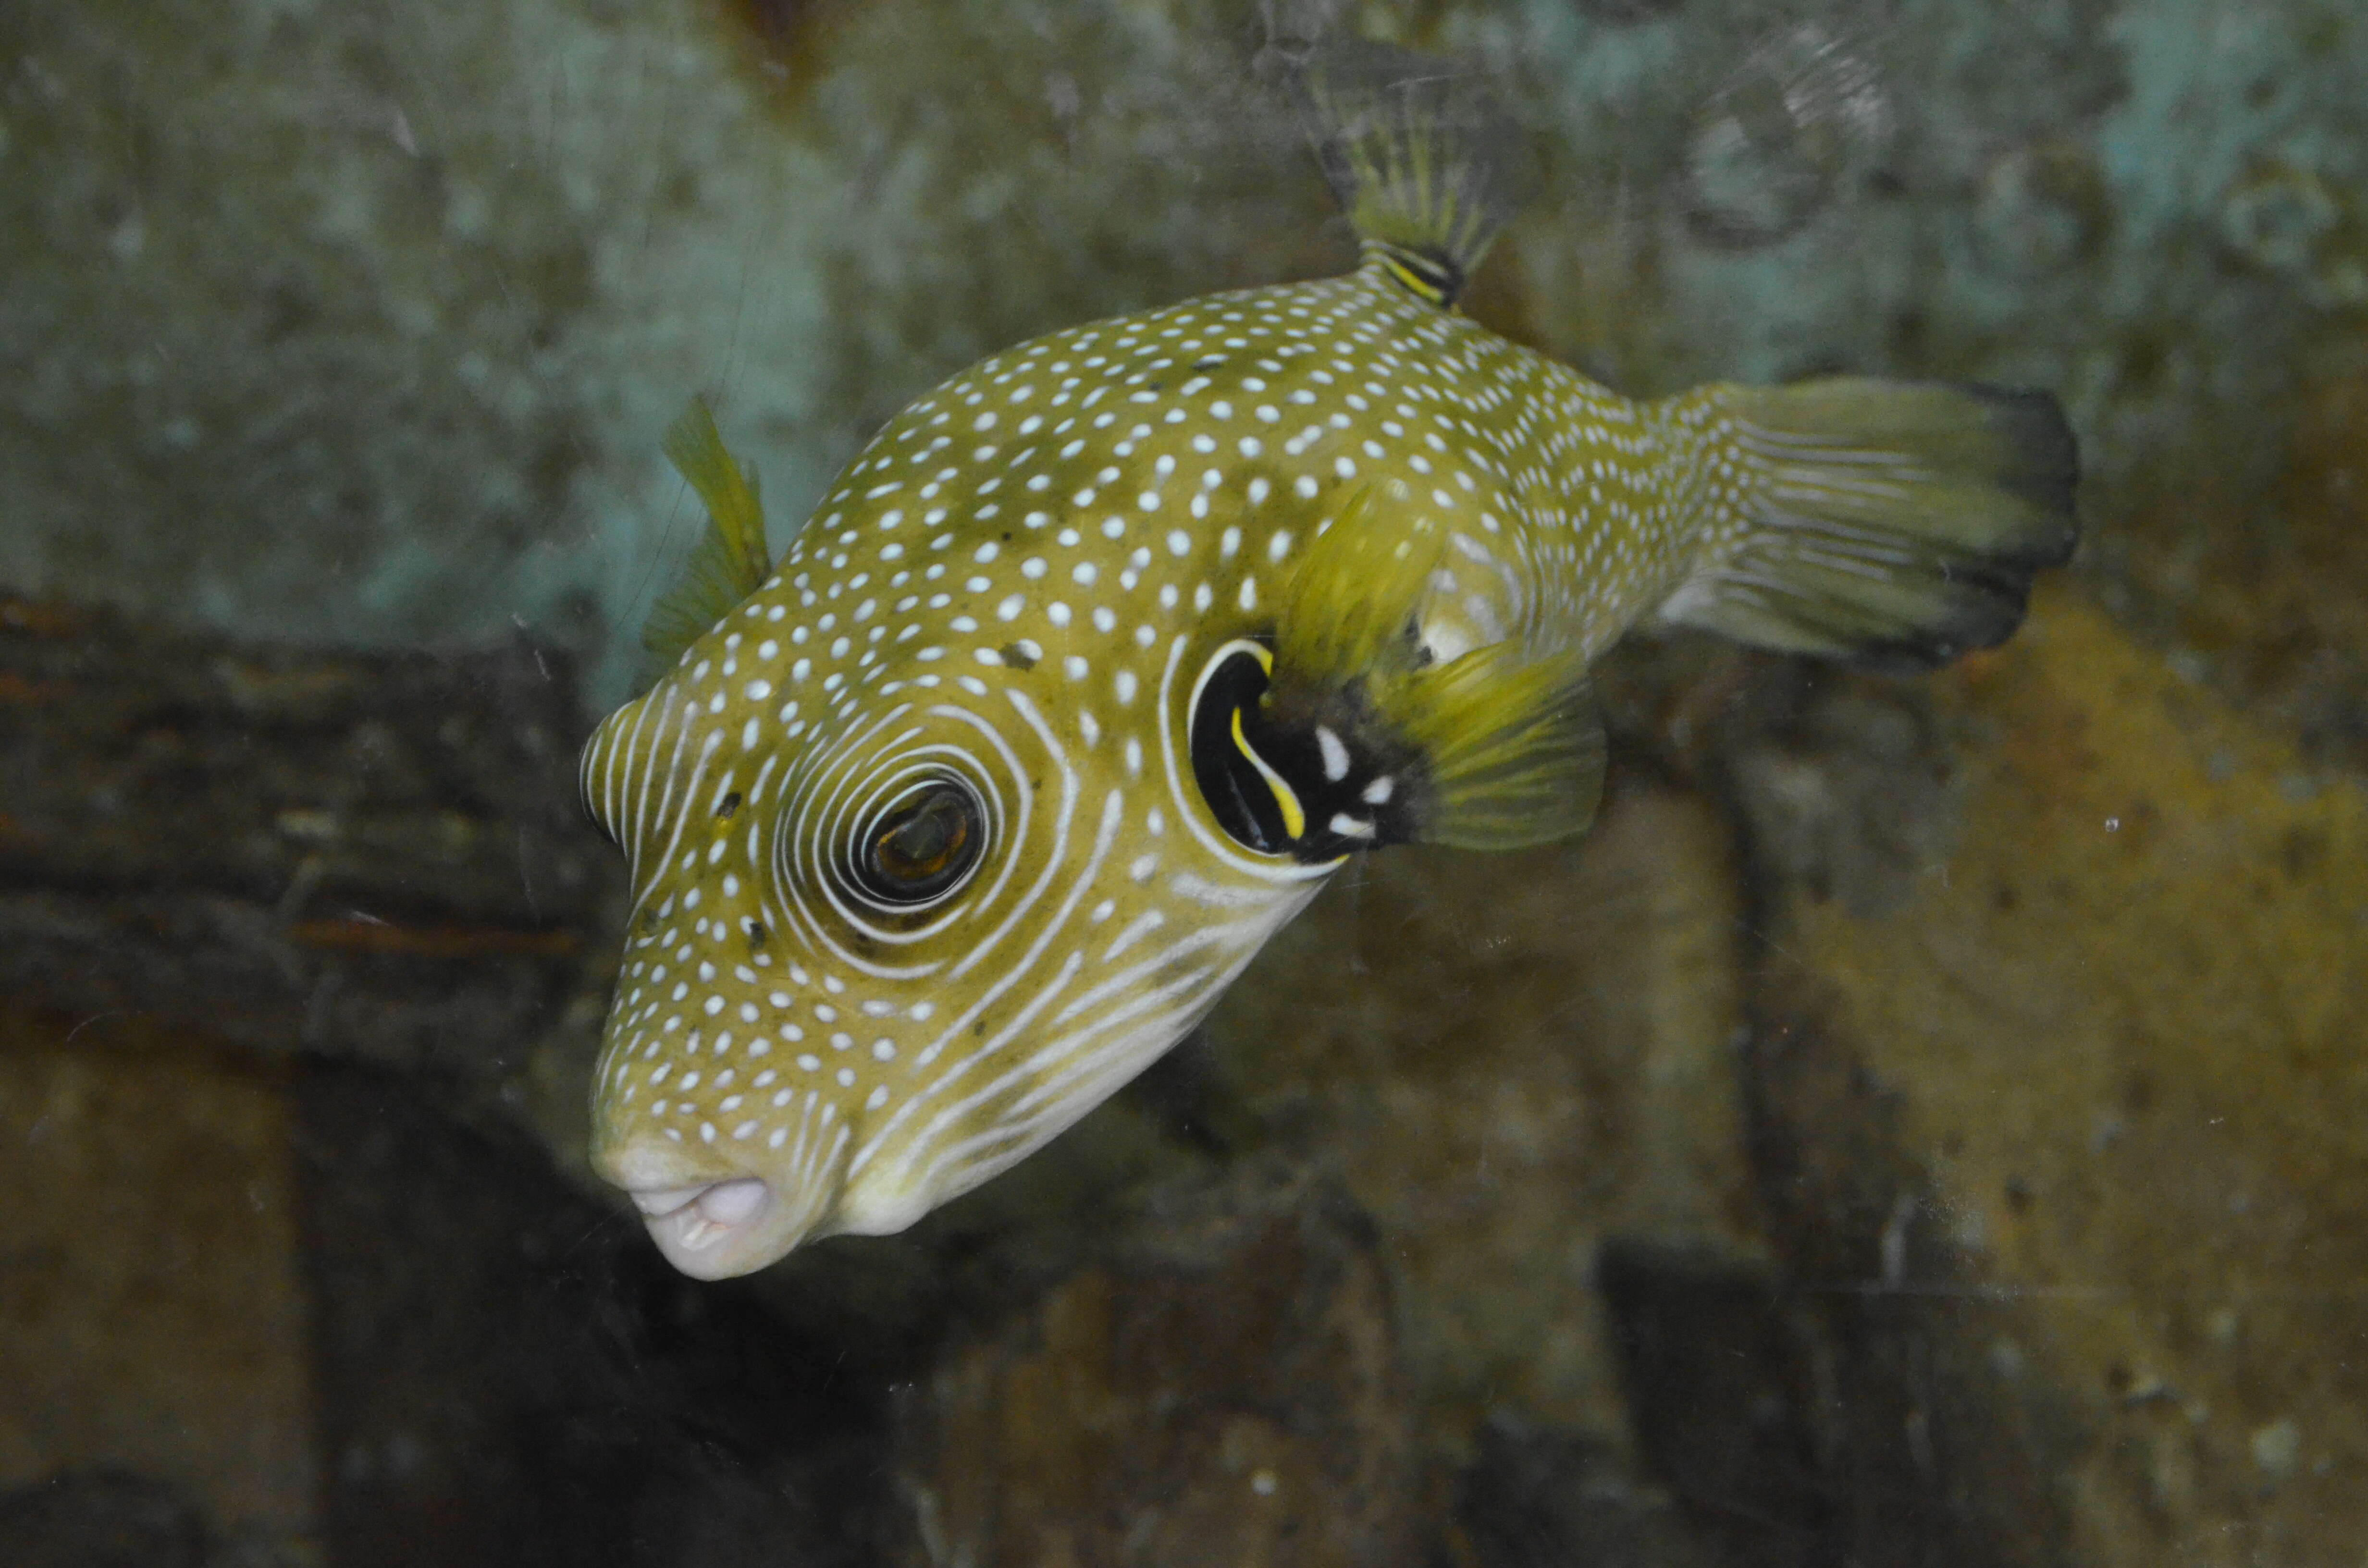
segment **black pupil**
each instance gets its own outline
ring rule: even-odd
[[[960,790],[941,786],[886,815],[870,835],[865,869],[873,892],[891,902],[912,902],[931,897],[953,882],[969,867],[976,853],[973,808],[967,795]]]

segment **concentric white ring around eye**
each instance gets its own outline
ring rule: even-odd
[[[920,940],[940,929],[952,917],[1000,835],[1002,812],[999,793],[974,755],[943,744],[894,749],[871,757],[871,767],[840,774],[828,792],[814,800],[786,841],[792,854],[791,887],[798,893],[818,892],[828,911],[874,942],[902,944]],[[956,883],[930,900],[905,905],[875,898],[861,886],[852,869],[882,819],[917,792],[947,783],[960,789],[971,799],[982,841],[979,854]],[[903,924],[917,914],[935,914],[937,918],[919,927]]]
[[[779,812],[769,814],[763,854],[773,869],[770,907],[814,949],[867,974],[911,978],[937,971],[943,961],[908,967],[882,963],[882,949],[911,949],[962,921],[984,918],[1004,898],[1017,858],[1012,849],[1027,841],[1033,803],[1028,767],[1005,735],[970,708],[933,705],[921,715],[904,706],[803,757],[796,778],[783,780]],[[885,817],[925,790],[950,784],[962,790],[975,810],[979,848],[971,864],[951,886],[927,901],[903,904],[878,898],[862,888],[853,870]]]
[[[837,824],[847,835],[828,861],[840,871],[848,894],[870,907],[900,914],[922,913],[954,897],[977,868],[976,848],[962,870],[935,892],[916,897],[886,897],[867,885],[865,869],[867,858],[890,831],[890,825],[900,813],[951,790],[965,803],[968,818],[966,835],[982,846],[985,835],[985,810],[976,792],[962,779],[927,764],[906,767],[897,778],[883,782],[875,804],[864,811],[842,815]]]
[[[824,846],[823,867],[835,904],[851,902],[877,914],[908,916],[935,909],[956,899],[974,876],[996,831],[998,813],[954,760],[941,756],[910,760],[892,777],[869,780],[854,796],[870,803],[839,813],[826,831],[837,834],[839,842]],[[877,840],[888,818],[916,800],[950,786],[960,791],[969,803],[980,847],[967,867],[948,887],[926,898],[903,902],[880,898],[863,887],[858,869],[870,846]],[[924,933],[905,931],[882,934],[911,939]]]

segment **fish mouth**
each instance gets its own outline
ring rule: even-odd
[[[624,1191],[638,1211],[650,1236],[670,1265],[684,1275],[702,1280],[719,1280],[751,1273],[780,1259],[813,1233],[818,1217],[818,1194],[783,1189],[770,1180],[745,1172],[687,1169],[672,1160],[634,1159],[630,1153],[621,1158],[595,1161],[604,1177]]]
[[[685,1275],[706,1279],[721,1278],[749,1271],[770,1258],[749,1263],[747,1242],[753,1233],[763,1229],[768,1210],[780,1207],[769,1187],[760,1179],[745,1176],[697,1185],[628,1191],[628,1196],[642,1214],[648,1233],[670,1263]]]

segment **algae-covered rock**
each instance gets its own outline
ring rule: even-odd
[[[2066,1549],[2083,1562],[2348,1562],[2368,1529],[2368,1387],[2362,1384],[2358,1287],[2368,1267],[2368,1060],[2360,1053],[2368,996],[2368,801],[2355,784],[2307,772],[2289,738],[2193,684],[2066,594],[2048,593],[2015,643],[1933,683],[1933,722],[1952,753],[1946,846],[1921,852],[1898,902],[1872,918],[1794,875],[1776,891],[1754,1074],[1771,1195],[1793,1267],[1846,1292],[1829,1303],[1869,1409],[1895,1400],[1915,1439],[1904,1467],[1937,1488],[2030,1495],[2062,1519]],[[1883,1345],[1923,1369],[1867,1358]]]
[[[256,0],[14,6],[0,17],[1,354],[20,369],[0,398],[0,577],[72,589],[228,628],[386,643],[484,639],[516,616],[593,654],[595,695],[613,696],[633,673],[637,625],[689,530],[658,437],[691,392],[706,391],[788,527],[878,421],[939,377],[1031,333],[1194,292],[1335,268],[1349,250],[1258,64],[1263,48],[1329,27],[1465,54],[1501,76],[1547,171],[1540,198],[1474,284],[1474,314],[1634,392],[1835,369],[1979,378],[2057,390],[2089,443],[2097,585],[2229,686],[2290,707],[2332,753],[2356,753],[2368,635],[2354,608],[2358,363],[2368,285],[2367,46],[2342,0],[2280,0],[2226,26],[2212,0],[2079,0],[2036,17],[2002,0],[1802,0],[1793,4],[1156,0],[617,5],[609,0],[434,1],[393,12]]]
[[[7,1237],[0,1276],[0,1540],[17,1540],[30,1561],[40,1542],[78,1542],[86,1552],[125,1532],[165,1561],[189,1536],[242,1543],[256,1562],[304,1562],[316,1546],[318,1467],[313,1438],[307,1304],[283,1085],[149,1037],[120,1019],[93,1018],[78,1032],[9,1015],[0,1020],[0,1233]]]
[[[1272,944],[1206,1026],[1223,1133],[1241,1143],[1282,1145],[1339,1179],[1374,1218],[1400,1306],[1411,1385],[1427,1439],[1441,1454],[1463,1454],[1490,1409],[1599,1432],[1618,1445],[1627,1429],[1618,1372],[1593,1283],[1599,1248],[1610,1236],[1692,1236],[1749,1251],[1754,1234],[1731,1051],[1740,1016],[1733,944],[1734,899],[1724,825],[1699,801],[1638,782],[1616,792],[1588,839],[1505,861],[1454,852],[1391,852],[1355,870]]]
[[[593,695],[612,701],[637,670],[639,625],[697,521],[660,453],[662,431],[695,392],[708,393],[734,446],[760,466],[779,539],[878,422],[940,377],[1031,333],[1213,287],[1338,267],[1349,251],[1325,222],[1325,196],[1248,68],[1247,11],[1224,6],[643,6],[573,0],[354,9],[251,0],[10,7],[0,18],[1,358],[16,368],[0,400],[0,580],[95,597],[227,630],[350,644],[482,643],[518,619],[591,655]]]
[[[1416,1561],[1425,1520],[1402,1409],[1390,1296],[1370,1227],[1351,1205],[1301,1176],[1251,1161],[1225,1179],[1156,1187],[1102,1232],[1042,1242],[1053,1256],[1030,1258],[1029,1243],[980,1267],[1040,1277],[961,1334],[905,1393],[895,1461],[911,1512],[912,1537],[902,1561],[916,1563],[1186,1563],[1347,1565]]]

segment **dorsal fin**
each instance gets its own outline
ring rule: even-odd
[[[1525,202],[1534,183],[1533,167],[1520,126],[1496,102],[1479,74],[1455,62],[1352,39],[1332,39],[1315,46],[1295,70],[1295,83],[1325,175],[1363,243],[1406,289],[1441,307],[1452,305],[1497,234]]]
[[[671,462],[700,496],[709,515],[709,526],[692,551],[676,585],[654,606],[643,631],[643,643],[662,667],[675,663],[686,649],[763,585],[772,571],[756,471],[737,464],[723,444],[704,398],[696,398],[667,432],[665,449]]]

